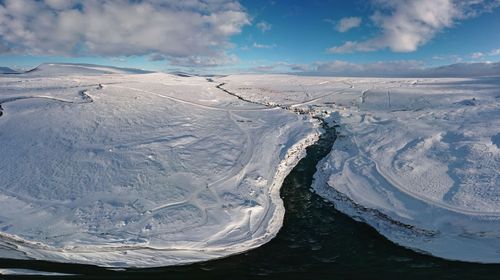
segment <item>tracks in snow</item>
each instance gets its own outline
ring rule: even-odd
[[[8,103],[21,100],[34,99],[41,99],[58,102],[70,104],[84,104],[91,103],[94,101],[88,93],[91,90],[87,89],[84,89],[77,92],[82,101],[76,101],[63,99],[50,96],[42,95],[33,95],[21,96],[11,97],[0,99],[0,117],[3,116],[4,112],[2,105]],[[102,89],[102,85],[94,85],[97,87],[94,89],[98,90]]]
[[[238,109],[224,108],[202,104],[191,101],[178,98],[150,91],[135,88],[126,86],[114,85],[107,85],[108,87],[112,87],[125,89],[140,92],[149,94],[181,103],[205,109],[218,111],[231,112],[256,111],[273,110],[277,108],[256,108]],[[263,105],[264,104],[254,103],[255,104]]]
[[[290,111],[299,114],[308,114],[310,110],[306,110],[302,108],[298,108],[298,106],[303,105],[304,105],[313,101],[313,100],[306,101],[305,103],[296,104],[290,105],[286,105],[264,102],[266,103],[262,103],[248,99],[245,98],[222,87],[227,83],[222,83],[218,85],[217,84],[216,88],[226,93],[239,99],[240,100],[250,103],[264,106],[268,107],[270,109],[282,109]],[[320,99],[326,96],[326,95],[314,99],[314,101],[318,99]],[[334,93],[331,93],[327,95],[330,95]]]

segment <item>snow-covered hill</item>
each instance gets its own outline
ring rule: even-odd
[[[317,122],[282,109],[266,107],[242,101],[216,88],[216,84],[199,77],[180,77],[161,73],[139,74],[110,73],[117,69],[84,65],[44,65],[26,74],[0,76],[0,102],[3,113],[0,117],[0,257],[83,263],[115,267],[146,267],[182,264],[227,256],[259,246],[273,238],[281,226],[284,210],[279,191],[283,179],[303,155],[306,146],[312,144],[318,135]]]
[[[143,74],[152,73],[151,71],[129,68],[122,68],[110,66],[106,66],[90,64],[59,63],[46,63],[38,66],[24,73],[32,77],[36,76],[43,77],[65,76],[72,75],[92,75],[115,74]]]

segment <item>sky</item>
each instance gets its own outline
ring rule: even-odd
[[[477,62],[489,63],[500,61],[500,0],[312,0],[308,1],[286,0],[265,1],[261,0],[107,0],[0,0],[0,66],[21,69],[28,69],[46,62],[90,63],[162,71],[182,71],[200,73],[300,73],[342,75],[393,73],[422,70],[447,64]]]

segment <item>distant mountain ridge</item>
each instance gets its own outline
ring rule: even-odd
[[[500,61],[495,63],[459,63],[437,67],[433,68],[425,69],[422,74],[430,74],[434,77],[469,77],[492,76],[500,76]]]
[[[41,72],[45,73],[49,72],[52,74],[88,74],[92,75],[109,74],[142,74],[153,73],[153,71],[149,71],[140,69],[130,68],[124,68],[112,66],[108,66],[92,64],[74,63],[44,63],[32,69],[23,73],[30,74],[36,74],[37,72]]]
[[[20,73],[8,67],[0,67],[0,74],[15,74]]]
[[[477,62],[473,63],[458,63],[435,67],[424,68],[408,67],[406,70],[403,66],[396,69],[389,67],[380,67],[383,63],[376,65],[357,65],[353,68],[346,67],[324,68],[319,68],[311,71],[288,73],[289,74],[312,76],[334,76],[357,77],[387,77],[416,78],[448,78],[500,76],[500,62],[491,63],[483,62]],[[76,63],[44,63],[28,71],[17,71],[7,67],[0,67],[0,74],[23,74],[38,75],[43,74],[62,75],[77,74],[90,75],[113,74],[141,74],[154,73],[154,71],[140,69],[92,64]],[[211,77],[220,77],[225,75],[203,75],[178,71],[169,72],[169,74],[181,77],[190,77],[194,76]]]
[[[368,77],[407,78],[466,78],[500,76],[500,62],[491,63],[485,62],[463,63],[458,63],[435,67],[426,67],[409,63],[399,62],[381,62],[366,64],[357,64],[345,62],[338,63],[333,62],[331,63],[323,63],[314,70],[295,73],[289,73],[291,74],[313,76],[326,76],[349,77]]]

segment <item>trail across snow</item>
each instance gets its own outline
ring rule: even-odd
[[[44,65],[32,73],[0,76],[0,101],[3,113],[0,120],[0,257],[92,264],[113,267],[150,267],[191,263],[235,254],[260,246],[274,237],[281,226],[285,210],[278,192],[284,178],[318,136],[318,122],[282,109],[244,102],[216,88],[217,84],[200,77],[181,77],[158,73],[140,74],[119,72],[113,68],[71,65]]]

